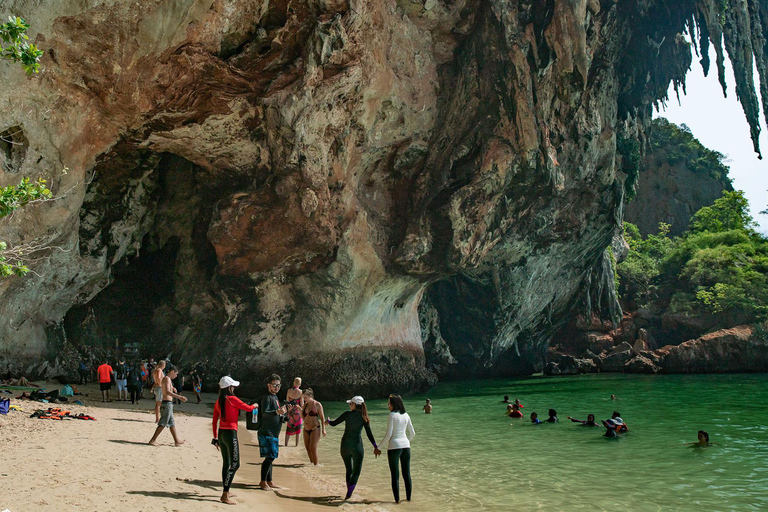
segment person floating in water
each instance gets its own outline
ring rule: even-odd
[[[502,400],[501,403],[510,403],[509,398],[509,396],[505,395]]]
[[[521,403],[519,399],[517,397],[514,402],[514,404],[518,406],[521,410],[524,406]]]
[[[587,416],[587,420],[579,420],[569,416],[566,418],[569,419],[573,422],[580,423],[582,426],[597,427],[600,425],[595,422],[595,418],[594,414],[590,414]]]
[[[603,420],[602,423],[605,428],[606,428],[606,432],[604,433],[604,437],[613,438],[618,437],[617,429],[617,425],[613,419]]]
[[[530,416],[531,423],[535,425],[541,424],[544,423],[540,420],[539,420],[536,412],[532,412]]]
[[[523,415],[518,404],[512,404],[508,407],[508,411],[507,413],[510,418],[523,418]]]
[[[617,399],[615,394],[611,394],[610,398],[611,400],[615,400]]]
[[[549,415],[548,420],[547,418],[546,422],[553,423],[558,422],[557,414],[556,410],[552,409],[549,409],[548,413]]]
[[[621,417],[620,413],[617,411],[612,412],[612,418],[617,426],[617,432],[624,433],[628,431],[628,426],[624,422]]]
[[[699,430],[697,435],[698,437],[698,442],[688,443],[690,445],[697,447],[706,447],[710,445],[715,443],[709,443],[709,434],[705,431]]]
[[[426,404],[424,405],[423,410],[425,414],[431,414],[432,412],[433,407],[431,403],[431,400],[427,398],[426,400]]]

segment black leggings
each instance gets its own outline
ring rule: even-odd
[[[406,493],[406,500],[411,501],[412,483],[410,472],[410,447],[403,449],[396,449],[388,450],[387,454],[391,477],[391,482],[394,498],[396,502],[400,502],[399,485],[399,477],[398,458],[401,464]]]
[[[342,443],[341,448],[341,456],[344,462],[346,470],[346,482],[348,486],[352,486],[356,485],[360,476],[364,457],[364,449],[362,443],[350,444],[349,445]]]
[[[229,492],[235,474],[240,467],[239,456],[239,447],[237,434],[236,430],[219,429],[219,446],[223,459],[222,475],[223,487],[223,492]]]
[[[128,387],[130,392],[131,402],[134,403],[138,401],[140,397],[140,387],[138,386],[131,385],[129,386]]]
[[[261,468],[261,481],[268,482],[272,482],[272,466],[275,459],[273,458],[265,458],[262,463]]]

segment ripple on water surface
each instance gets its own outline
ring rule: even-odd
[[[657,511],[768,510],[768,409],[765,405],[766,374],[752,375],[698,375],[676,376],[592,375],[573,377],[543,377],[512,381],[478,381],[440,384],[429,392],[435,413],[426,416],[420,411],[425,397],[408,397],[405,402],[417,432],[412,451],[414,499],[407,510],[620,510]],[[368,453],[360,483],[379,499],[391,499],[386,459],[375,461]],[[616,409],[632,430],[617,440],[602,438],[603,429],[580,426],[567,420],[567,415],[582,419],[592,412],[599,419],[607,419]],[[329,429],[329,435],[321,444],[321,457],[340,474],[341,461],[338,455],[339,430]],[[375,436],[380,440],[386,428],[386,401],[369,402]],[[523,401],[525,420],[511,420],[504,415],[506,405],[499,403],[503,394]],[[557,409],[560,423],[534,426],[527,419],[532,411],[545,420],[549,408]],[[714,446],[700,449],[689,445],[700,429],[708,431]],[[345,404],[325,403],[331,417],[346,409]]]

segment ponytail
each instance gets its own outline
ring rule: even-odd
[[[367,408],[366,404],[364,403],[362,404],[356,404],[356,409],[359,409],[362,417],[365,422],[366,423],[370,423],[370,419],[368,415]]]

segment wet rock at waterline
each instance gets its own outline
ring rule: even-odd
[[[642,139],[652,102],[664,97],[671,80],[679,85],[691,61],[689,46],[679,35],[693,16],[713,34],[720,18],[695,14],[694,2],[676,3],[670,11],[661,0],[631,4],[592,0],[541,3],[462,0],[453,2],[381,1],[63,1],[52,3],[13,0],[8,8],[29,18],[46,53],[42,75],[29,78],[8,66],[0,67],[0,131],[19,126],[28,145],[23,160],[0,172],[2,186],[25,176],[48,175],[59,200],[32,208],[1,224],[0,238],[15,244],[36,240],[55,248],[36,254],[35,276],[0,281],[0,348],[8,361],[48,359],[64,346],[139,347],[184,364],[206,359],[211,372],[225,371],[256,379],[274,367],[304,373],[315,388],[371,391],[417,389],[432,383],[435,373],[450,377],[520,374],[541,368],[545,346],[573,309],[617,318],[607,249],[620,222],[625,189],[632,186],[631,155],[616,152],[616,140]],[[748,42],[751,31],[736,22],[724,33],[727,44]],[[735,67],[738,79],[748,70],[740,60]],[[754,122],[756,105],[748,103],[747,117]],[[739,97],[751,102],[748,86]]]

